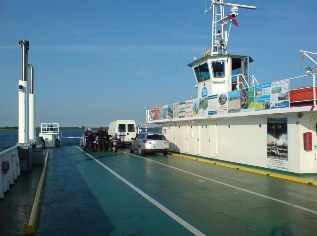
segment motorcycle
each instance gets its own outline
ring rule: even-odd
[[[110,150],[113,152],[117,152],[118,146],[119,141],[120,143],[120,139],[115,138],[117,137],[112,137],[110,141],[111,147],[110,145]]]

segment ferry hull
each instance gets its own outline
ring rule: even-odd
[[[269,112],[256,115],[249,115],[237,117],[224,116],[214,117],[209,119],[161,122],[163,133],[170,142],[170,150],[176,152],[184,153],[236,163],[290,172],[300,174],[317,173],[317,136],[316,132],[317,118],[317,112],[301,112],[303,108],[296,113],[292,107],[292,112],[270,113]],[[306,133],[311,133],[311,150],[305,150],[305,142],[304,137]],[[311,107],[306,107],[307,110]]]

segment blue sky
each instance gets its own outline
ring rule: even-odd
[[[211,34],[211,12],[203,15],[206,0],[163,0],[157,1],[147,0],[96,0],[92,1],[74,0],[57,0],[53,1],[37,0],[0,0],[0,126],[14,126],[18,124],[18,81],[21,77],[21,50],[18,40],[30,40],[29,63],[35,67],[36,119],[37,126],[42,122],[58,122],[62,126],[107,126],[110,121],[118,119],[135,119],[142,127],[145,122],[145,106],[152,107],[185,100],[190,96],[197,97],[192,69],[187,66],[195,57],[200,58],[205,50],[210,48]],[[256,11],[240,9],[238,19],[241,28],[232,28],[229,45],[229,52],[233,54],[250,55],[254,60],[251,70],[260,83],[283,79],[303,74],[305,66],[310,65],[309,60],[300,61],[299,49],[317,52],[317,30],[315,30],[317,1],[313,0],[298,1],[292,0],[269,1],[251,0],[231,1],[232,2],[257,6]]]

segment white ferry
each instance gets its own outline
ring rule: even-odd
[[[232,25],[238,25],[237,17],[239,8],[256,9],[255,5],[251,6],[227,3],[222,0],[212,0],[209,10],[213,12],[212,25],[212,49],[205,51],[203,57],[189,64],[193,71],[197,85],[197,98],[152,108],[146,110],[146,122],[150,124],[161,124],[163,133],[170,142],[170,151],[189,154],[257,167],[271,169],[299,174],[310,174],[317,173],[317,118],[316,107],[315,68],[306,67],[307,74],[282,80],[259,85],[254,75],[250,75],[250,67],[252,60],[250,56],[230,54],[227,47]],[[307,58],[317,65],[313,57],[316,53],[305,51],[301,51],[303,57]],[[303,80],[310,85],[305,87],[299,86]],[[224,13],[229,7],[231,12]]]

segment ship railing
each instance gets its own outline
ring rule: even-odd
[[[255,86],[259,85],[259,83],[255,77],[256,76],[252,75],[250,76],[251,80],[251,87],[255,87]]]
[[[0,152],[0,199],[4,197],[4,193],[8,191],[9,191],[10,185],[13,185],[15,180],[17,179],[20,174],[20,166],[18,154],[17,145]]]
[[[306,104],[307,105],[316,105],[316,74],[315,73],[311,74],[308,74],[290,78],[286,79],[289,80],[290,100],[291,106],[302,106]]]
[[[247,80],[246,80],[244,75],[242,74],[238,74],[231,76],[231,80],[234,81],[233,84],[236,83],[236,89],[244,89],[249,87],[249,84]]]
[[[52,134],[59,134],[59,124],[57,123],[41,123],[41,133]]]
[[[230,112],[227,104],[225,108],[226,112],[234,114],[242,110],[247,111],[260,111],[265,109],[286,108],[308,106],[314,109],[316,105],[317,92],[316,83],[316,73],[313,73],[294,77],[254,86],[244,90],[244,88],[231,91],[220,95],[220,96],[228,98],[225,100],[233,100],[240,101],[241,108],[232,106]],[[208,97],[206,103],[206,98],[189,99],[189,100],[151,108],[146,107],[146,122],[150,122],[158,120],[169,120],[187,118],[191,118],[195,116],[206,117],[215,114],[219,111],[224,115],[224,108],[216,105],[214,102],[209,103],[209,99],[216,101],[218,94]],[[256,84],[257,82],[254,77],[250,84]],[[247,104],[244,98],[248,98]]]
[[[259,84],[254,75],[252,75],[250,76],[250,80],[247,80],[246,77],[242,74],[238,74],[231,76],[232,81],[236,81],[237,90],[244,89],[251,87],[255,87],[255,86],[259,85]]]

